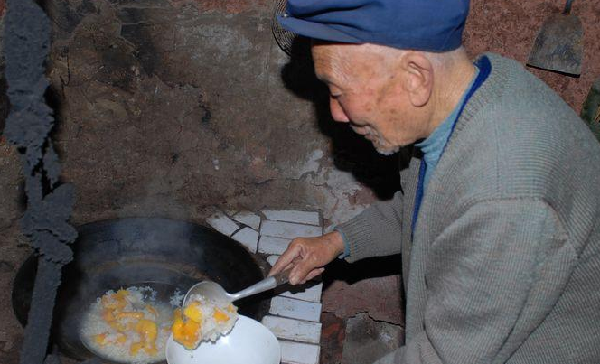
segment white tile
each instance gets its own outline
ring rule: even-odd
[[[292,319],[268,315],[263,318],[262,323],[275,334],[277,338],[310,343],[319,344],[320,340],[322,325],[322,323],[301,321]]]
[[[223,234],[229,236],[239,229],[239,226],[222,212],[216,212],[207,219],[207,223],[212,227]]]
[[[262,210],[262,211],[268,220],[273,220],[289,222],[293,222],[307,224],[311,225],[320,226],[320,222],[319,213],[315,211],[284,210]]]
[[[322,228],[318,226],[313,226],[294,223],[266,220],[261,223],[260,232],[261,236],[267,236],[291,239],[298,237],[317,237],[322,235]]]
[[[269,313],[276,315],[308,321],[319,322],[322,307],[321,303],[309,302],[279,296],[275,296],[271,301],[271,305]]]
[[[318,364],[319,360],[320,348],[318,345],[295,342],[280,340],[281,354],[281,362],[285,364]]]
[[[267,258],[267,262],[272,266],[274,266],[279,257],[279,255],[272,255],[268,257]]]
[[[282,296],[305,301],[312,302],[321,302],[323,283],[316,284],[308,282],[305,286],[295,286],[289,291],[279,294]]]
[[[257,252],[258,244],[258,232],[250,228],[243,228],[232,236],[233,239],[239,242],[247,248],[250,252],[255,253]]]
[[[257,230],[259,229],[261,218],[256,214],[252,212],[248,211],[242,211],[234,215],[233,219],[254,229]]]
[[[229,210],[225,210],[225,212],[229,217],[233,217],[238,211],[238,210],[227,209]]]
[[[259,253],[275,255],[280,255],[284,252],[291,241],[291,239],[276,238],[265,236],[261,236],[259,240],[258,247],[258,251]]]

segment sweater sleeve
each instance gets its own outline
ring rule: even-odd
[[[439,235],[427,252],[428,259],[424,262],[427,303],[424,315],[422,329],[407,342],[405,346],[381,359],[378,363],[435,364],[504,363],[540,324],[550,312],[562,293],[577,260],[576,250],[568,243],[566,234],[554,210],[546,202],[521,199],[485,202],[472,206]]]
[[[400,191],[396,192],[392,200],[377,202],[372,205],[363,211],[357,216],[347,222],[336,227],[342,234],[344,238],[344,243],[349,246],[350,253],[346,260],[352,262],[369,257],[385,256],[400,253],[401,249],[400,241],[402,205],[403,203],[403,195]]]

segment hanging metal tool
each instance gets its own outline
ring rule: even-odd
[[[543,69],[560,72],[572,75],[580,75],[583,50],[583,30],[582,23],[576,15],[570,13],[572,4],[574,0],[567,0],[566,6],[561,14],[554,14],[544,22],[538,34],[530,54],[527,64],[531,66]]]

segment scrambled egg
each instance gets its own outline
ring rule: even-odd
[[[131,343],[129,347],[129,353],[135,357],[141,349],[150,355],[157,355],[156,342],[158,333],[158,329],[156,321],[158,315],[155,309],[152,305],[146,304],[143,311],[125,311],[126,308],[131,306],[127,299],[129,292],[122,289],[114,293],[105,294],[101,297],[102,313],[102,319],[117,333],[105,332],[101,333],[94,336],[94,341],[102,347],[109,344],[122,345],[128,343],[128,333],[135,332],[139,340]]]

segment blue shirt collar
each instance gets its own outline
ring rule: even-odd
[[[465,92],[457,104],[454,109],[434,131],[434,132],[425,139],[415,145],[422,151],[426,163],[436,162],[440,158],[455,121],[465,100],[466,94],[472,87],[480,71],[476,65],[475,68],[475,73],[469,85],[466,89]]]

